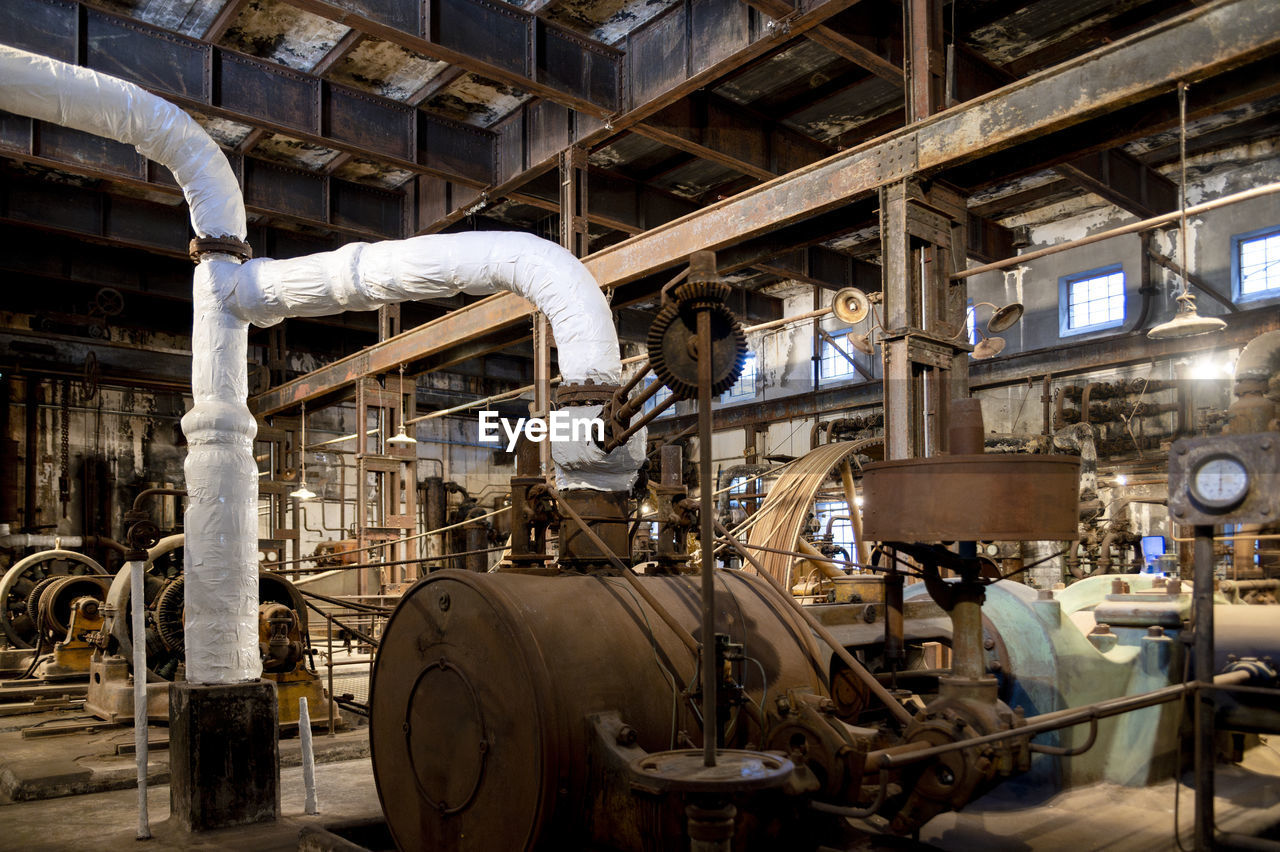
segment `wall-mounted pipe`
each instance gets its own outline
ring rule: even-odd
[[[527,298],[550,319],[566,381],[616,384],[621,378],[620,355],[610,309],[598,285],[577,259],[560,247],[528,234],[429,235],[399,242],[348,245],[334,252],[287,260],[259,260],[242,267],[229,246],[204,247],[193,279],[192,392],[195,404],[181,421],[187,438],[186,587],[187,678],[196,683],[232,683],[256,679],[261,672],[257,640],[257,472],[251,451],[257,425],[247,407],[247,324],[270,325],[288,316],[312,316],[368,309],[405,300],[462,293],[481,294],[507,290]],[[200,238],[246,239],[246,219],[239,186],[222,151],[186,112],[130,83],[20,50],[0,46],[0,109],[125,142],[172,171],[190,205],[193,226]],[[589,440],[552,445],[559,486],[615,491],[629,488],[644,457],[645,435],[642,429],[625,445],[607,456]],[[571,418],[596,416],[600,407],[570,409]]]

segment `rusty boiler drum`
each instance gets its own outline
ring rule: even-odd
[[[404,597],[387,623],[374,669],[371,716],[372,761],[379,795],[391,832],[401,850],[504,852],[525,849],[652,849],[654,827],[635,803],[626,777],[615,774],[603,780],[596,724],[600,714],[616,713],[622,724],[616,740],[652,752],[669,749],[681,731],[700,744],[701,727],[680,693],[696,682],[696,659],[687,647],[619,576],[542,576],[445,570],[420,581]],[[753,661],[740,666],[750,698],[767,708],[794,687],[827,695],[812,635],[761,578],[721,570],[717,574],[717,632],[727,634]],[[701,618],[697,577],[641,577],[646,588],[696,639]],[[737,708],[733,725],[758,737],[745,709]]]

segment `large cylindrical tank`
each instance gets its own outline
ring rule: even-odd
[[[696,685],[696,660],[688,648],[621,576],[478,574],[450,570],[434,573],[407,592],[386,626],[373,673],[371,743],[375,778],[388,825],[401,849],[500,850],[579,848],[590,836],[591,814],[603,807],[626,807],[630,794],[623,778],[621,804],[601,804],[599,789],[588,789],[593,714],[616,712],[635,733],[634,744],[650,752],[671,749],[682,731],[699,744],[702,731],[681,693]],[[717,631],[744,645],[746,661],[733,666],[754,702],[769,708],[792,687],[827,695],[814,637],[762,579],[731,571],[717,573]],[[699,635],[700,597],[697,578],[679,576],[641,577],[644,587],[694,638]],[[753,727],[744,709],[734,712],[740,733]]]

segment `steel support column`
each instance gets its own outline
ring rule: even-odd
[[[885,188],[880,195],[885,336],[883,340],[886,459],[920,458],[946,451],[948,407],[952,397],[968,395],[968,345],[955,339],[965,326],[966,288],[956,288],[947,280],[963,258],[967,226],[964,200],[940,185],[924,190],[918,181],[908,180]]]

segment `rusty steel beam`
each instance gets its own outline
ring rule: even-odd
[[[398,369],[401,364],[416,365],[429,360],[433,369],[439,369],[456,362],[450,353],[518,323],[526,324],[533,313],[533,306],[522,298],[509,293],[489,297],[388,339],[351,356],[330,363],[308,374],[252,397],[248,403],[256,415],[262,416],[292,409],[303,401],[323,400],[345,392],[346,388],[360,378]],[[480,350],[473,350],[462,357],[474,357]]]
[[[1178,190],[1176,184],[1157,171],[1119,149],[1115,148],[1083,156],[1055,167],[1055,171],[1085,190],[1096,194],[1114,205],[1143,219],[1160,215],[1176,209],[1178,204]]]
[[[809,30],[805,35],[809,39],[875,75],[900,86],[905,82],[902,68],[854,40],[821,23]],[[796,7],[785,0],[746,0],[747,4],[775,22],[788,20],[797,13]]]
[[[856,4],[860,0],[821,0],[807,4],[805,10],[788,21],[789,27],[776,27],[764,33],[751,33],[746,7],[737,0],[716,0],[702,4],[679,3],[632,31],[627,38],[622,66],[626,99],[619,114],[613,115],[607,124],[595,116],[576,111],[570,113],[569,135],[564,145],[577,144],[589,149],[619,132],[634,127],[667,106],[797,38],[810,29]],[[504,121],[499,123],[499,172],[494,186],[488,188],[488,198],[499,199],[555,167],[558,148],[540,157],[530,149],[522,159],[502,156]],[[687,42],[687,34],[699,31],[710,9],[721,15],[715,51],[691,51]],[[466,218],[469,201],[454,206],[434,220],[419,219],[417,233],[437,233]],[[511,134],[520,133],[527,122],[522,118]],[[738,7],[742,17],[734,19],[733,7]]]
[[[816,27],[807,34],[809,39],[856,65],[889,82],[900,86],[904,84],[904,73],[901,67],[871,50],[855,40],[825,25]]]
[[[832,154],[835,149],[720,97],[704,93],[696,93],[661,110],[633,128],[633,132],[696,156],[728,167],[760,180],[766,180],[802,167]]]
[[[881,138],[839,154],[589,256],[584,262],[603,287],[612,287],[673,267],[698,249],[721,249],[836,209],[911,174],[933,174],[1164,92],[1177,79],[1199,80],[1275,51],[1280,45],[1280,23],[1267,0],[1232,0],[1187,12],[1143,32]],[[259,411],[284,410],[369,374],[429,355],[444,357],[450,348],[506,326],[527,321],[533,309],[517,296],[494,296],[255,398]]]
[[[417,2],[388,3],[365,0],[345,0],[341,3],[324,0],[283,0],[291,6],[341,23],[362,33],[400,45],[415,52],[602,118],[619,109],[621,52],[512,6],[487,3],[482,0],[438,0],[430,5]]]
[[[413,173],[430,174],[481,188],[493,182],[494,134],[395,101],[323,80],[322,71],[306,74],[85,5],[47,0],[7,0],[0,8],[0,42],[129,80],[185,108],[254,128],[253,134],[279,133],[327,148],[367,158]],[[359,40],[345,38],[321,62],[336,61]]]
[[[1166,91],[1178,79],[1199,80],[1275,51],[1280,45],[1280,20],[1267,0],[1235,0],[1189,11],[1138,34],[934,116],[773,181],[601,251],[587,258],[588,267],[603,284],[614,285],[668,268],[697,250],[714,250],[831,209],[909,175],[927,175],[995,153]]]
[[[1114,336],[1097,340],[1023,352],[970,363],[970,390],[980,390],[1026,383],[1027,377],[1049,373],[1056,377],[1075,375],[1149,362],[1153,359],[1175,358],[1223,347],[1241,346],[1260,334],[1280,328],[1280,314],[1262,309],[1233,315],[1227,329],[1220,335],[1207,335],[1183,339],[1148,340],[1143,333]],[[882,404],[882,382],[865,381],[719,408],[713,414],[713,428],[718,431],[762,425],[780,421],[809,418],[836,412]],[[696,414],[656,419],[649,427],[650,437],[659,438],[679,433],[695,422]]]

